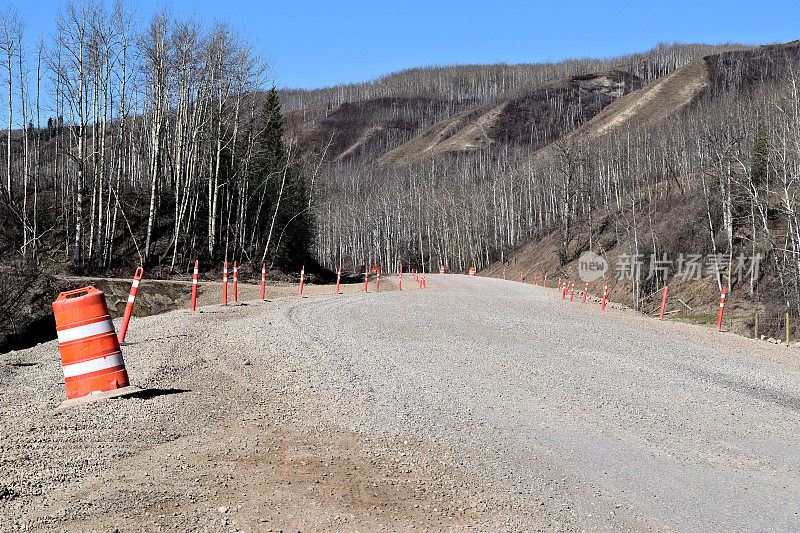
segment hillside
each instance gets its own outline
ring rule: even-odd
[[[536,147],[545,146],[594,116],[617,98],[641,87],[641,81],[636,75],[624,70],[613,69],[606,71],[577,75],[547,83],[543,87],[495,102],[485,104],[463,112],[430,127],[416,138],[384,155],[379,161],[386,164],[401,165],[426,157],[472,151],[505,145],[526,145]]]
[[[649,80],[634,77],[640,66],[573,75],[527,90],[495,97],[441,120],[379,158],[378,164],[331,168],[320,182],[319,197],[329,200],[317,244],[320,256],[331,256],[346,264],[372,262],[432,270],[443,264],[450,271],[464,271],[473,266],[493,276],[512,263],[526,270],[546,267],[552,272],[573,270],[580,252],[590,249],[607,255],[610,261],[633,254],[643,259],[635,278],[614,286],[611,298],[642,311],[652,311],[652,297],[667,284],[673,285],[681,314],[708,321],[724,285],[733,309],[741,309],[738,331],[753,332],[757,310],[763,326],[775,328],[788,307],[792,314],[793,334],[800,334],[800,275],[796,268],[800,239],[796,231],[798,186],[792,178],[800,162],[798,137],[800,109],[791,73],[800,71],[800,42],[747,49],[729,50],[694,58]],[[689,254],[701,257],[703,278],[684,283],[676,278],[676,260]],[[760,268],[744,277],[736,275],[738,257],[760,256]],[[668,256],[672,270],[651,274],[652,257]]]
[[[347,102],[328,110],[324,114],[309,120],[302,120],[302,111],[295,111],[287,115],[285,123],[288,127],[290,136],[295,137],[302,152],[319,156],[323,154],[328,162],[356,161],[360,163],[371,162],[389,150],[405,142],[441,117],[454,111],[454,104],[440,99],[420,96],[416,97],[384,97],[355,102]]]

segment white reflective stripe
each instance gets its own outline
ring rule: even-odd
[[[133,288],[138,288],[139,284],[139,280],[134,279],[132,285]]]
[[[198,281],[197,279],[193,279],[193,285],[197,285]]]
[[[101,370],[109,369],[118,366],[124,366],[124,361],[121,352],[103,357],[82,362],[68,365],[62,367],[65,378],[69,378],[78,376]]]
[[[133,303],[134,301],[134,296],[133,294],[129,294],[128,299],[128,303]]]
[[[57,334],[59,343],[68,342],[88,337],[105,333],[114,332],[114,326],[110,319],[102,321],[57,331]]]

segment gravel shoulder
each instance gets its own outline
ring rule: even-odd
[[[428,290],[421,290],[404,275],[404,291],[396,291],[396,277],[382,279],[381,293],[363,293],[363,285],[346,285],[337,297],[330,286],[308,285],[302,299],[291,284],[268,292],[269,302],[257,302],[258,285],[240,285],[241,305],[214,306],[218,285],[209,284],[197,313],[178,311],[133,320],[123,352],[131,379],[145,393],[54,412],[65,395],[56,342],[0,356],[0,521],[7,530],[318,530],[444,529],[511,530],[798,530],[800,443],[795,433],[800,417],[800,358],[797,351],[685,324],[657,321],[631,312],[562,301],[554,290],[487,278],[428,275]]]

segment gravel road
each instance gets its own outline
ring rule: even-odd
[[[396,278],[382,279],[382,294],[360,292],[364,285],[347,286],[339,297],[327,286],[307,286],[307,299],[288,296],[224,308],[208,305],[195,315],[183,310],[133,321],[124,353],[132,383],[146,390],[141,395],[53,412],[64,396],[56,342],[0,356],[0,529],[79,530],[93,529],[300,530],[446,529],[509,530],[725,530],[791,531],[800,529],[800,443],[797,436],[800,408],[800,355],[798,351],[690,325],[659,321],[627,311],[562,301],[556,290],[479,277],[428,275],[428,290],[420,290],[404,276],[404,292],[395,291]],[[256,286],[243,286],[242,298],[256,297]]]

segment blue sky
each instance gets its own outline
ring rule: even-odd
[[[312,88],[353,81],[364,81],[386,73],[410,67],[443,64],[555,61],[575,57],[604,57],[645,50],[662,41],[721,43],[726,42],[760,43],[781,42],[800,39],[800,1],[700,1],[644,2],[581,0],[566,2],[483,1],[391,1],[355,2],[226,0],[137,0],[139,17],[146,19],[162,7],[209,22],[215,19],[226,22],[257,40],[257,49],[272,61],[277,86]],[[30,50],[40,34],[52,34],[56,13],[63,0],[11,0],[26,23],[26,34]]]

